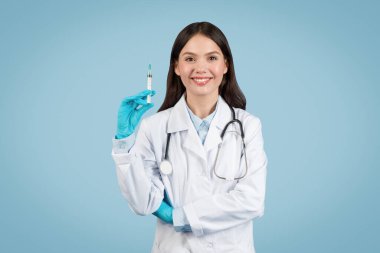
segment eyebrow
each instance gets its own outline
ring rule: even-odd
[[[217,51],[213,51],[211,52],[206,53],[206,55],[216,54],[220,55],[222,54]],[[192,55],[197,55],[195,53],[189,52],[185,52],[181,55],[187,55],[185,54]]]

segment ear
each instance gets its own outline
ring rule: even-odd
[[[180,76],[180,72],[178,66],[178,62],[176,62],[174,68],[175,73],[179,76]]]
[[[223,72],[223,74],[226,74],[228,71],[228,63],[226,59],[225,61],[225,68]]]

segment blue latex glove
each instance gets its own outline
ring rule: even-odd
[[[172,206],[171,206],[167,196],[166,192],[165,192],[163,201],[162,202],[158,210],[152,214],[159,218],[163,221],[170,224],[173,224],[173,218],[172,214],[173,210]]]
[[[149,95],[153,96],[157,93],[153,90],[149,90],[147,89],[134,96],[130,96],[125,98],[122,102],[119,108],[118,114],[117,133],[115,137],[117,139],[121,139],[127,137],[133,133],[141,118],[144,113],[155,105],[152,103],[147,103],[147,96]]]

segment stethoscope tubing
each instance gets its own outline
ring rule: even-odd
[[[235,123],[235,122],[239,124],[241,136],[243,144],[243,150],[245,158],[246,170],[244,174],[240,177],[234,178],[234,180],[238,180],[244,178],[246,175],[248,170],[248,166],[246,154],[245,149],[244,134],[243,125],[241,121],[237,119],[236,118],[234,110],[230,105],[228,105],[231,111],[232,115],[232,120],[228,122],[222,131],[221,136],[222,141],[224,139],[223,138],[229,125]],[[173,169],[170,162],[168,158],[168,153],[170,142],[171,133],[167,133],[167,137],[164,160],[162,161],[160,165],[160,169],[161,173],[168,175],[171,174]],[[221,179],[228,180],[224,177],[220,177],[222,176],[217,175],[215,167],[214,168],[214,175]],[[218,159],[220,145],[219,145],[216,159]],[[164,170],[162,164],[166,164],[165,168]],[[168,169],[168,166],[170,166],[170,169]]]

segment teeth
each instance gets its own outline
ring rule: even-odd
[[[210,79],[208,78],[204,79],[194,79],[195,81],[200,82],[204,82]]]

